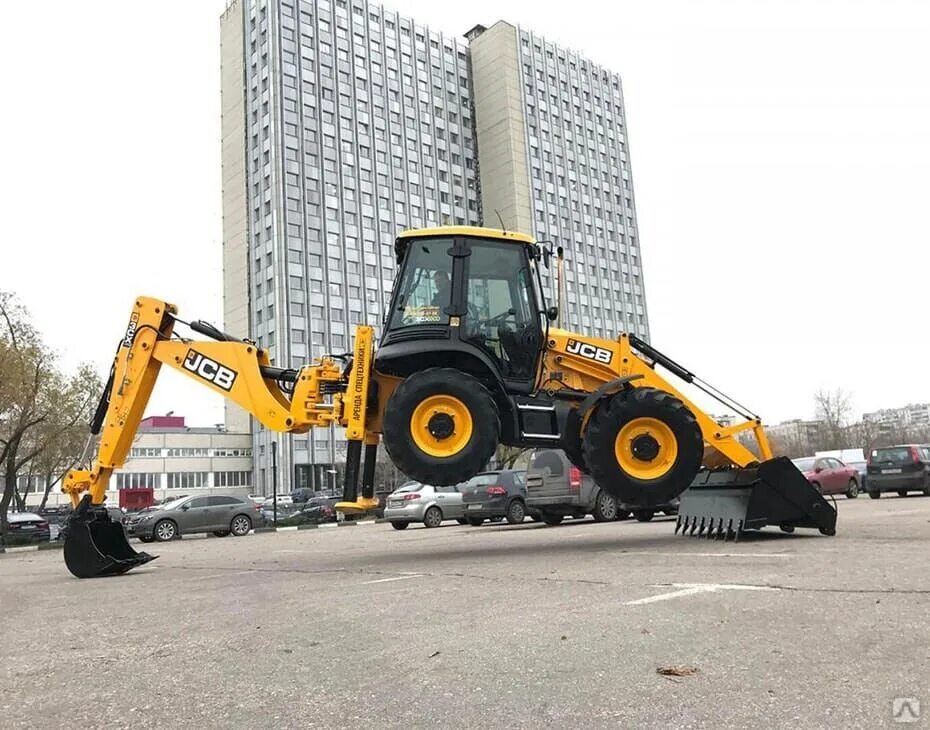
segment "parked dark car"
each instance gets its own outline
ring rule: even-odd
[[[192,496],[172,501],[162,506],[150,508],[132,516],[125,525],[128,535],[137,537],[144,542],[173,540],[184,534],[211,532],[217,536],[241,536],[249,534],[253,527],[263,525],[260,507],[248,499],[238,497],[217,495],[213,496]]]
[[[323,522],[336,521],[336,515],[334,507],[336,502],[326,497],[317,496],[307,500],[306,505],[302,511],[314,510],[319,513],[319,521]]]
[[[631,515],[640,521],[650,521],[657,512],[673,515],[677,513],[678,500],[648,508],[635,505],[621,505],[614,496],[596,484],[591,476],[583,473],[577,466],[573,465],[563,451],[555,449],[539,449],[533,453],[526,479],[528,508],[537,510],[545,524],[557,525],[566,517],[582,518],[590,514],[599,522],[628,519]]]
[[[30,544],[50,541],[50,528],[49,523],[44,517],[32,512],[8,512],[7,517],[9,532],[7,539],[7,545]]]
[[[921,444],[902,445],[876,448],[871,451],[867,467],[869,496],[877,500],[883,492],[894,492],[903,497],[910,491],[919,491],[930,497],[930,446]]]
[[[835,494],[844,494],[849,498],[856,498],[860,490],[858,473],[856,469],[833,457],[804,457],[792,460],[794,464],[804,475],[810,483],[824,495]]]
[[[471,526],[481,525],[485,519],[504,517],[509,524],[518,524],[523,522],[527,515],[526,500],[526,475],[524,471],[504,470],[480,473],[459,486],[465,510],[465,518]]]
[[[315,497],[325,496],[321,492],[317,492],[312,489],[304,487],[305,488],[296,488],[290,492],[289,496],[294,503],[303,503]]]

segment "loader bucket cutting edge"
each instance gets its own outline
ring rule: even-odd
[[[63,551],[66,565],[71,573],[77,578],[89,578],[119,575],[157,558],[145,552],[137,552],[129,545],[123,526],[111,520],[105,508],[96,508],[90,507],[82,510],[83,504],[69,518]]]
[[[784,532],[793,532],[797,527],[817,529],[824,535],[835,535],[837,511],[807,480],[788,458],[779,457],[764,462],[757,467],[722,471],[708,471],[700,473],[681,497],[676,532],[693,535],[697,528],[700,536],[738,539],[746,530],[757,530],[769,525],[779,526]]]

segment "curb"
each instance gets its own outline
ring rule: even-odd
[[[264,527],[254,528],[249,534],[259,534],[279,532],[289,532],[305,530],[328,529],[339,527],[354,527],[360,525],[371,525],[389,522],[389,520],[379,518],[374,520],[368,519],[318,524],[312,523],[294,526],[280,527]],[[52,550],[61,550],[64,545],[63,541],[52,541],[31,545],[4,547],[0,545],[0,555]],[[211,533],[194,533],[187,535],[181,535],[178,540],[219,539]],[[127,539],[132,539],[136,536],[127,535]]]
[[[6,547],[0,546],[0,554],[11,554],[49,550],[62,549],[63,543],[56,541],[51,541],[32,545],[14,546]]]

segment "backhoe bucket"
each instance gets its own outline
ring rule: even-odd
[[[835,509],[807,480],[788,458],[779,457],[766,461],[754,468],[701,472],[681,497],[676,533],[721,538],[737,538],[746,531],[760,529],[768,525],[778,526],[785,532],[793,532],[797,527],[818,529],[824,535],[835,535],[837,513]]]
[[[89,497],[85,498],[69,518],[65,528],[64,558],[69,571],[78,578],[102,577],[122,574],[157,557],[144,552],[138,553],[129,544],[123,526],[111,519],[105,507],[90,506]]]

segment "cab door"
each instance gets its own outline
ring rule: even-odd
[[[485,351],[497,367],[508,385],[525,386],[535,380],[542,341],[540,309],[536,299],[530,262],[523,246],[513,243],[492,241],[484,239],[466,239],[470,254],[465,259],[465,314],[462,318],[461,338]]]

